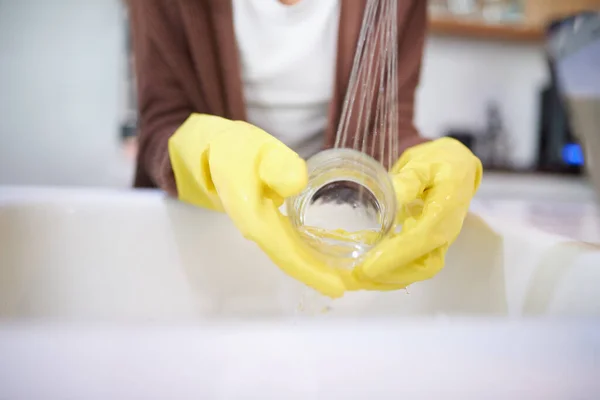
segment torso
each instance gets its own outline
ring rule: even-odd
[[[275,136],[304,157],[308,157],[322,149],[329,113],[329,104],[333,96],[340,10],[340,0],[303,0],[292,6],[286,6],[275,0],[233,0],[233,14],[236,39],[241,63],[242,81],[248,121]]]

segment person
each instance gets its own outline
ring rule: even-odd
[[[338,297],[348,290],[393,290],[433,276],[442,268],[447,248],[459,233],[470,202],[481,180],[481,163],[465,146],[451,139],[424,140],[413,124],[414,98],[419,79],[427,24],[427,1],[405,0],[398,2],[398,151],[401,155],[391,172],[400,205],[422,200],[424,209],[416,215],[400,211],[397,219],[403,224],[402,232],[392,238],[353,271],[340,271],[328,268],[301,250],[287,220],[277,211],[284,199],[301,191],[306,184],[307,174],[304,160],[324,148],[332,147],[341,114],[367,0],[130,0],[129,5],[139,101],[139,147],[134,187],[158,187],[188,203],[227,213],[244,236],[256,242],[281,269],[326,295]]]

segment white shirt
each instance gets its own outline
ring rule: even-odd
[[[282,4],[277,0],[233,0],[233,14],[236,38],[241,60],[243,87],[249,122],[265,130],[299,153],[305,159],[322,149],[330,101],[332,97],[334,81],[340,4],[340,0],[303,0],[292,6]]]

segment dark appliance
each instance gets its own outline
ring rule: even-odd
[[[585,171],[598,174],[598,166],[592,167],[592,161],[600,157],[600,14],[596,11],[580,13],[555,21],[548,26],[546,34],[546,51],[551,79],[550,85],[541,92],[539,163],[539,169],[555,172],[563,172],[580,173]]]

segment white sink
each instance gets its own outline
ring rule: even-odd
[[[409,293],[351,293],[330,305],[329,313],[313,312],[327,303],[280,272],[254,244],[243,239],[225,215],[201,210],[167,199],[158,192],[0,188],[0,398],[36,398],[41,392],[87,398],[163,398],[148,393],[168,393],[177,384],[178,390],[193,387],[200,390],[208,384],[189,371],[205,368],[213,377],[209,385],[244,386],[247,397],[212,393],[197,398],[285,398],[282,375],[277,375],[277,364],[284,370],[293,357],[306,357],[306,351],[326,346],[299,367],[312,378],[318,369],[333,383],[337,366],[323,358],[338,356],[341,363],[368,363],[373,369],[349,385],[368,385],[371,398],[393,398],[400,392],[411,395],[422,389],[437,398],[424,384],[405,382],[402,389],[387,397],[380,392],[394,381],[378,382],[386,357],[412,357],[411,360],[394,366],[405,377],[410,371],[428,374],[427,364],[415,369],[414,359],[421,351],[428,363],[446,363],[453,353],[473,356],[464,360],[460,368],[446,370],[445,393],[471,393],[457,389],[466,382],[460,370],[502,375],[500,383],[511,379],[526,384],[519,376],[509,374],[505,362],[525,363],[533,356],[539,365],[551,363],[555,368],[538,388],[557,388],[556,376],[582,368],[573,384],[579,389],[595,380],[597,366],[572,357],[600,348],[600,339],[588,332],[597,332],[598,326],[581,326],[571,322],[553,328],[530,326],[536,319],[523,319],[523,325],[511,325],[512,317],[577,316],[594,318],[600,315],[600,246],[585,241],[600,241],[597,211],[592,205],[475,201],[458,241],[451,248],[445,269],[432,280],[410,286]],[[330,339],[343,336],[343,322],[350,318],[358,325],[352,328],[354,340],[369,343],[374,352],[349,350],[347,341]],[[249,368],[262,363],[275,363],[271,378],[265,377],[253,386],[248,381]],[[118,364],[149,381],[143,385],[128,385],[118,375]],[[502,371],[484,370],[482,362],[504,357]],[[454,331],[452,338],[437,343],[436,351],[428,340]],[[495,321],[485,326],[463,324],[461,318]],[[206,326],[198,331],[169,331],[167,327]],[[342,398],[341,391],[317,390],[319,396]],[[319,323],[318,330],[328,342],[319,341],[314,329],[303,324]],[[279,349],[277,359],[267,358],[268,348]],[[228,350],[232,346],[246,346],[250,352]],[[138,327],[119,336],[114,330]],[[477,337],[495,345],[477,345]],[[87,369],[102,372],[91,379]],[[169,368],[191,368],[186,374]],[[539,332],[549,332],[541,343]],[[217,354],[227,354],[227,365]],[[88,380],[70,379],[71,373]],[[264,397],[268,388],[275,397]],[[194,354],[186,360],[186,348]],[[394,344],[391,332],[399,333]],[[263,343],[255,337],[271,338]],[[578,393],[590,393],[590,386]],[[324,398],[324,397],[286,397],[286,398]]]
[[[310,292],[280,272],[254,244],[243,239],[225,215],[194,208],[166,198],[156,192],[123,192],[68,190],[4,190],[0,196],[0,319],[41,319],[79,321],[191,321],[216,317],[294,316],[301,301],[306,308],[323,300],[310,298]],[[600,252],[598,246],[538,231],[533,225],[537,220],[526,220],[521,209],[509,203],[485,203],[478,201],[472,206],[482,217],[473,214],[467,219],[462,234],[449,253],[446,267],[435,279],[410,286],[409,292],[375,293],[371,292],[351,293],[331,305],[330,315],[550,315],[600,315]],[[590,223],[586,218],[573,221],[572,214],[561,220],[557,210],[559,225]],[[570,206],[557,204],[555,210]]]

